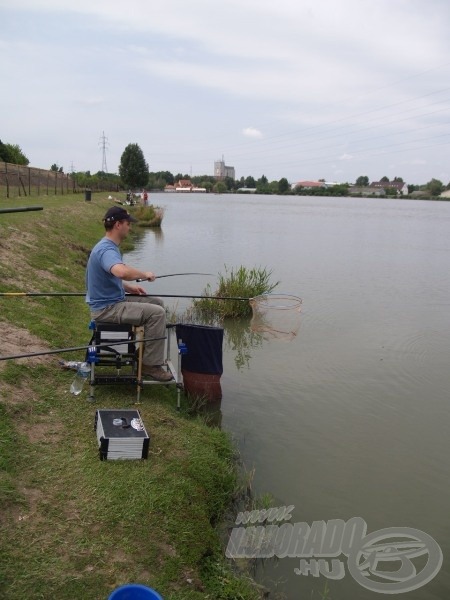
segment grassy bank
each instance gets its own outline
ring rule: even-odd
[[[135,389],[124,387],[100,387],[95,405],[87,402],[85,392],[74,398],[68,391],[74,373],[61,370],[58,364],[61,355],[48,356],[0,362],[0,596],[6,600],[39,599],[105,599],[116,586],[133,581],[156,588],[166,600],[213,600],[256,599],[258,595],[247,580],[236,578],[225,563],[215,527],[229,504],[236,482],[232,445],[225,434],[175,412],[176,399],[174,390],[158,386],[145,386],[139,408],[152,440],[148,461],[99,461],[93,423],[96,408],[134,407]],[[1,202],[0,207],[43,205],[43,212],[0,214],[0,291],[83,291],[84,271],[89,249],[103,235],[102,216],[111,203],[105,194],[94,194],[91,203],[76,195]],[[82,297],[2,297],[1,304],[2,355],[82,345],[89,341],[89,314]],[[82,353],[64,354],[65,359],[82,360]]]

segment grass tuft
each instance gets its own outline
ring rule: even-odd
[[[156,207],[152,205],[146,206],[140,205],[138,206],[130,207],[130,212],[138,221],[138,225],[142,227],[160,227],[164,216],[164,209],[160,207]]]
[[[252,311],[249,301],[250,299],[263,294],[270,293],[280,282],[273,283],[269,280],[273,272],[261,267],[248,268],[244,266],[228,269],[225,264],[225,274],[219,273],[218,278],[219,283],[217,289],[213,292],[208,284],[202,295],[210,297],[194,301],[194,311],[200,315],[204,314],[209,316],[213,315],[219,318],[243,318],[251,316]],[[215,300],[213,296],[226,297],[235,297],[244,298],[247,300]]]

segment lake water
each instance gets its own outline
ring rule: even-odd
[[[149,202],[166,208],[161,232],[146,231],[126,261],[157,273],[190,272],[224,273],[224,267],[262,266],[272,270],[272,280],[281,280],[277,292],[297,295],[303,299],[300,328],[293,341],[263,341],[248,348],[248,360],[241,364],[229,336],[245,336],[249,325],[236,323],[226,337],[222,381],[221,426],[233,434],[247,469],[254,469],[253,489],[256,494],[271,493],[277,506],[293,506],[291,523],[360,518],[367,522],[367,534],[386,528],[410,528],[425,532],[438,543],[444,555],[443,567],[429,583],[400,595],[409,600],[436,600],[450,597],[450,483],[450,203],[400,200],[261,196],[152,194]],[[300,558],[257,561],[256,579],[287,600],[320,599],[327,584],[330,599],[380,599],[387,578],[376,576],[375,565],[369,579],[379,581],[367,590],[349,574],[347,557],[340,555],[346,574],[341,580],[297,574]],[[147,286],[151,294],[201,294],[207,282],[215,289],[216,277],[196,276],[163,279]],[[387,564],[391,572],[410,565],[407,560],[393,559]],[[167,305],[182,310],[187,301],[165,300]],[[438,562],[433,548],[428,563]]]

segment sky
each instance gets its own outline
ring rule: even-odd
[[[66,171],[102,171],[104,154],[108,173],[117,173],[122,153],[129,142],[140,145],[150,170],[195,175],[214,175],[214,161],[224,158],[226,165],[235,167],[236,178],[265,175],[270,182],[285,177],[291,182],[320,179],[352,183],[363,174],[371,181],[399,176],[410,184],[423,184],[434,178],[450,183],[450,1],[441,0],[203,0],[0,0],[0,140],[19,145],[34,167],[48,168],[55,163]]]

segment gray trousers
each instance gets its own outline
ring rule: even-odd
[[[166,315],[162,300],[156,297],[140,296],[128,296],[125,300],[110,306],[100,311],[92,312],[91,315],[94,320],[102,321],[119,324],[124,323],[139,326],[144,325],[144,335],[145,339],[159,338],[165,338],[166,334]],[[164,362],[164,357],[165,339],[155,339],[155,341],[146,342],[144,346],[143,359],[143,363],[148,366],[162,365]]]

